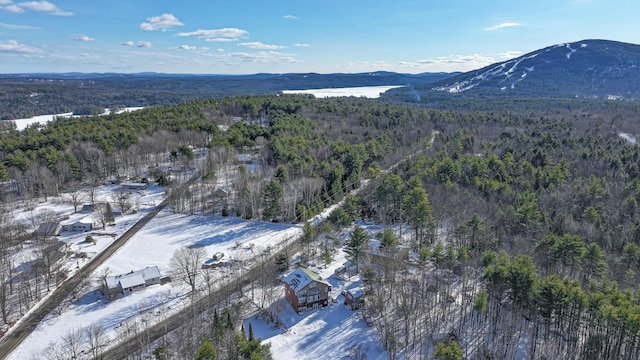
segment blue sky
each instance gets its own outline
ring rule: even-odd
[[[640,43],[638,20],[640,1],[620,0],[566,0],[511,1],[491,0],[321,0],[281,0],[265,1],[227,0],[62,0],[40,1],[0,0],[0,73],[45,72],[141,72],[235,74],[306,72],[328,73],[345,72],[393,71],[406,73],[466,71],[511,58],[549,45],[595,38]]]

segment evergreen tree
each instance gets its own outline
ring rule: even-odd
[[[279,215],[281,207],[280,203],[283,193],[283,189],[281,184],[276,181],[272,180],[267,184],[263,190],[263,220],[268,221],[276,220]]]
[[[345,251],[350,259],[356,266],[356,273],[360,272],[359,271],[359,264],[360,258],[365,249],[368,244],[369,235],[367,233],[363,228],[358,225],[357,224],[351,232],[350,231],[349,237],[345,245]]]
[[[414,228],[418,249],[422,249],[424,241],[423,234],[425,229],[433,228],[434,224],[434,220],[430,203],[429,202],[427,194],[418,178],[414,178],[409,181],[412,186],[405,195],[403,199],[403,211],[407,220],[408,224]],[[431,237],[428,241],[432,241]]]
[[[214,347],[213,343],[210,339],[206,339],[201,345],[198,349],[194,357],[195,360],[211,360],[216,359],[217,355],[217,353]]]
[[[462,360],[464,353],[456,341],[451,341],[447,346],[443,343],[439,343],[436,347],[434,354],[434,359],[439,360]]]

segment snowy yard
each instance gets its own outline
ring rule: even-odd
[[[367,353],[366,359],[387,359],[387,354],[382,347],[373,328],[369,328],[361,317],[360,312],[353,312],[341,302],[342,296],[337,302],[327,307],[307,312],[300,315],[296,314],[291,306],[285,306],[280,318],[288,329],[284,333],[282,329],[276,328],[261,319],[253,317],[245,320],[245,329],[252,325],[255,337],[262,338],[264,342],[271,344],[271,350],[275,359],[341,359],[351,354],[355,346],[361,346],[362,351]]]
[[[214,216],[188,215],[163,211],[129,241],[94,273],[94,279],[107,267],[112,274],[119,274],[156,265],[160,268],[162,277],[169,274],[169,263],[174,251],[183,246],[202,246],[210,257],[218,251],[225,253],[225,258],[236,260],[249,260],[252,256],[252,252],[257,253],[274,246],[300,233],[300,226],[284,224],[277,224]],[[180,283],[173,282],[162,285],[153,285],[144,290],[132,293],[107,303],[94,291],[89,291],[60,314],[52,314],[10,355],[9,359],[28,359],[44,355],[51,343],[61,344],[63,336],[77,329],[83,329],[92,324],[99,324],[106,329],[106,337],[112,339],[117,337],[123,326],[131,326],[135,317],[152,322],[178,310],[188,303],[188,289]]]

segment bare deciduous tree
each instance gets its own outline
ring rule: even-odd
[[[97,204],[95,213],[95,217],[98,222],[102,227],[103,229],[110,223],[114,221],[113,211],[110,204],[106,201],[105,203]]]
[[[74,207],[74,213],[78,212],[78,207],[82,204],[85,198],[83,192],[77,190],[70,193],[67,195],[69,203]]]
[[[193,293],[195,294],[197,283],[197,279],[202,269],[202,265],[206,257],[206,253],[203,247],[182,247],[175,251],[171,260],[170,265],[172,272],[176,279],[179,279],[191,287]]]
[[[83,335],[82,329],[78,328],[67,333],[62,337],[62,341],[64,345],[64,350],[65,348],[67,358],[73,359],[77,359],[79,355],[80,349],[82,345]]]
[[[129,192],[125,189],[121,189],[116,195],[116,203],[120,208],[121,214],[123,215],[127,213],[131,208],[131,197]]]
[[[85,333],[88,340],[92,355],[94,359],[98,359],[101,355],[106,342],[106,332],[102,325],[98,323],[93,323],[86,328],[85,329]]]

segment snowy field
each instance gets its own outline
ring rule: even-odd
[[[356,97],[375,98],[379,98],[381,94],[391,89],[398,88],[404,86],[370,86],[368,87],[360,87],[338,88],[313,89],[303,90],[283,90],[283,94],[313,94],[316,98],[339,97],[349,97],[351,96]]]
[[[16,130],[24,130],[27,126],[38,123],[43,124],[43,125],[53,120],[57,117],[72,117],[74,113],[63,113],[59,114],[42,115],[29,118],[10,120],[16,123]],[[145,107],[128,107],[118,111],[117,113],[128,112],[139,110]],[[103,115],[109,114],[111,110],[107,109]]]
[[[106,267],[114,275],[141,269],[148,266],[158,266],[163,277],[169,275],[169,263],[174,251],[183,246],[202,246],[209,257],[218,252],[223,252],[228,260],[249,260],[253,253],[257,253],[299,234],[300,226],[260,222],[216,216],[186,215],[163,211],[129,241],[94,273],[94,280]],[[50,344],[55,343],[61,346],[63,336],[77,329],[83,329],[92,324],[99,324],[106,329],[106,338],[115,339],[125,326],[131,326],[134,318],[142,319],[146,322],[162,318],[186,305],[189,289],[178,282],[156,285],[105,303],[95,290],[96,285],[60,314],[50,314],[39,326],[8,358],[16,360],[38,358],[46,359],[46,351]]]

